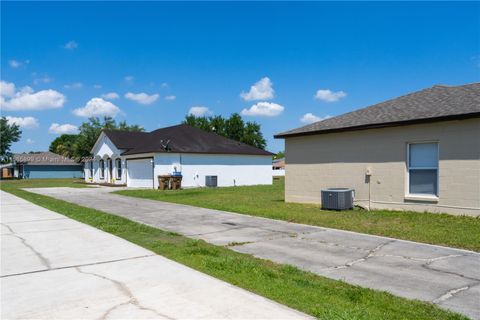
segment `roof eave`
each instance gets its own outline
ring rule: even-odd
[[[480,117],[480,112],[475,112],[471,113],[445,116],[428,118],[417,119],[402,121],[381,123],[339,128],[330,129],[322,130],[318,130],[305,132],[289,133],[281,133],[274,136],[275,139],[281,139],[293,137],[334,133],[352,131],[372,129],[401,126],[444,121],[461,120]]]
[[[127,156],[140,154],[149,153],[171,153],[192,154],[213,154],[234,155],[243,155],[262,156],[273,156],[276,154],[264,150],[264,154],[256,153],[243,153],[221,152],[202,152],[174,151],[176,150],[166,151],[158,150],[156,151],[137,151],[127,152],[122,153],[122,156]]]

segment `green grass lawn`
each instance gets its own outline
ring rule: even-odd
[[[341,229],[414,241],[480,251],[480,218],[427,213],[390,211],[385,210],[379,211],[354,210],[338,212],[334,211],[323,211],[316,205],[289,203],[284,203],[284,180],[275,180],[274,185],[264,186],[230,187],[226,188],[201,188],[172,191],[148,190],[132,190],[120,191],[116,193],[124,195],[190,205],[239,213],[312,225]]]
[[[1,182],[0,188],[41,206],[120,237],[173,260],[230,283],[321,319],[463,319],[467,318],[441,309],[432,304],[400,298],[387,293],[358,287],[303,271],[291,266],[278,264],[232,251],[224,247],[212,245],[200,240],[195,240],[134,222],[124,218],[41,195],[35,194],[19,189],[20,187],[51,186],[71,186],[72,182],[64,181],[36,182],[30,181]]]
[[[83,188],[88,187],[83,180],[77,179],[21,179],[19,180],[0,180],[0,185],[9,188],[37,188],[58,187],[66,187]]]

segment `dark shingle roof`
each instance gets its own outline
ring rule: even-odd
[[[119,149],[124,149],[123,155],[130,155],[143,153],[162,152],[195,153],[218,154],[234,154],[257,155],[272,155],[270,152],[236,141],[188,125],[183,124],[174,126],[158,129],[149,133],[144,133],[140,135],[138,133],[121,131],[103,131]]]
[[[119,149],[129,149],[133,148],[138,145],[138,141],[140,141],[146,137],[149,134],[145,132],[132,132],[128,131],[110,130],[104,130],[104,132],[115,145]]]
[[[402,125],[427,122],[467,118],[480,117],[480,83],[474,83],[460,86],[449,86],[439,85],[383,102],[378,104],[341,115],[288,131],[277,134],[274,138],[286,138],[284,137],[334,132]]]
[[[29,153],[13,154],[13,160],[17,163],[27,164],[32,165],[82,165],[69,158],[50,152],[39,152],[35,153]]]

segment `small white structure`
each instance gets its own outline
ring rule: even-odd
[[[271,153],[233,140],[186,125],[178,125],[156,130],[149,133],[141,132],[112,131],[106,130],[102,132],[92,150],[93,160],[85,162],[85,181],[92,183],[120,184],[138,188],[158,188],[158,175],[182,175],[182,187],[201,187],[206,186],[207,177],[216,176],[217,186],[234,186],[268,184],[272,184]]]

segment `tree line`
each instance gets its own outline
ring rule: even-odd
[[[220,115],[207,117],[199,117],[192,115],[187,115],[184,120],[183,123],[199,128],[208,132],[213,132],[217,134],[233,140],[239,141],[244,143],[264,150],[266,146],[266,141],[263,136],[260,124],[253,122],[244,122],[241,116],[237,113],[232,113],[229,118],[224,118]]]

